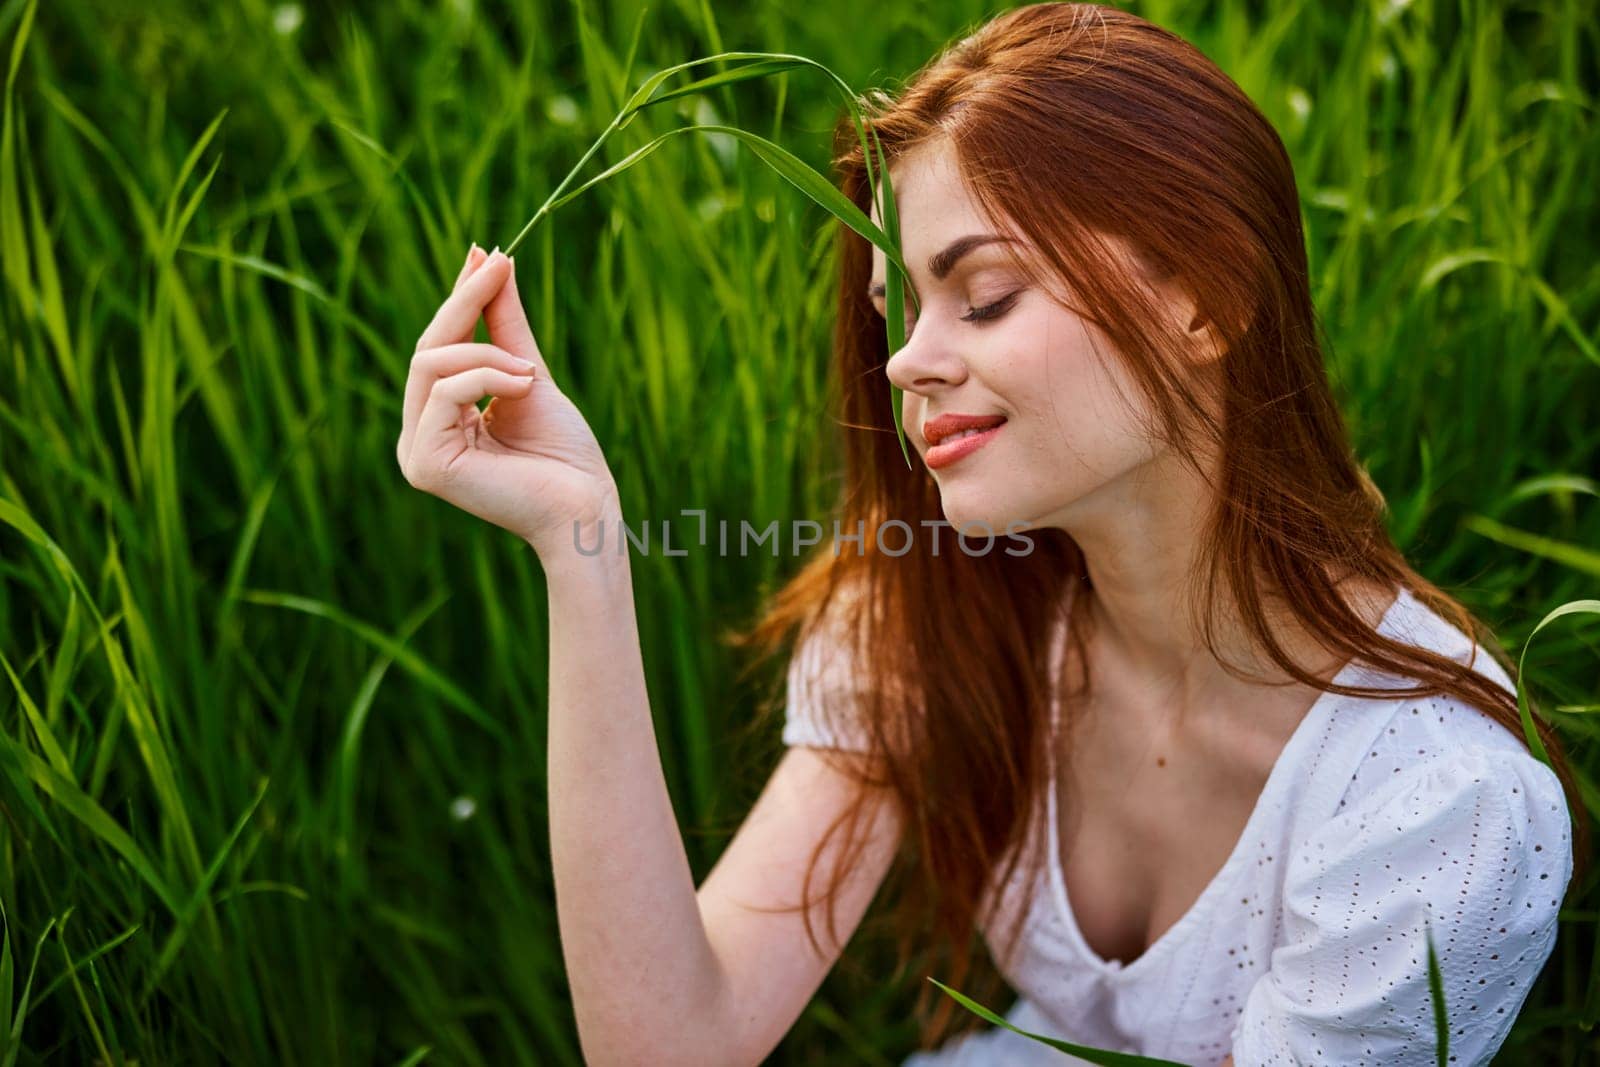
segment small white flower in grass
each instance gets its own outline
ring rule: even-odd
[[[569,96],[562,94],[551,98],[547,104],[546,109],[547,116],[553,123],[570,126],[576,124],[580,116],[579,108],[576,102]]]
[[[1414,0],[1388,0],[1384,3],[1380,3],[1378,10],[1378,21],[1380,25],[1386,24],[1392,21],[1405,11]]]
[[[288,3],[279,5],[274,9],[272,17],[273,28],[278,34],[286,36],[292,33],[299,28],[303,21],[303,11],[299,4]]]
[[[1296,87],[1289,90],[1287,97],[1288,106],[1297,120],[1304,122],[1308,117],[1312,108],[1312,100],[1308,93],[1303,89]]]
[[[725,213],[730,207],[728,199],[719,192],[712,192],[700,198],[695,206],[696,213],[702,223],[710,223]]]
[[[472,817],[476,810],[476,803],[472,797],[465,795],[459,795],[452,801],[449,809],[451,817],[459,822],[463,822]]]

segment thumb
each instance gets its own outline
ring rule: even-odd
[[[537,374],[549,377],[549,372],[535,339],[517,290],[515,259],[511,258],[511,268],[504,283],[485,308],[484,315],[491,343],[537,365]]]

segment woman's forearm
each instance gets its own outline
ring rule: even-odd
[[[615,553],[616,516],[606,519],[607,549],[591,559],[569,551],[545,560],[550,618],[548,804],[555,889],[562,946],[585,1060],[592,1064],[705,1062],[703,1041],[715,1039],[712,1005],[720,1003],[720,970],[703,925],[692,874],[667,789],[648,703],[628,559]]]

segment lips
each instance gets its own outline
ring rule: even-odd
[[[953,464],[977,451],[998,434],[1006,420],[1000,417],[989,417],[980,420],[965,432],[961,429],[951,429],[947,426],[935,429],[934,436],[938,443],[932,445],[922,457],[929,470],[940,470]]]
[[[995,427],[1006,421],[1005,416],[997,415],[977,415],[946,413],[924,423],[922,429],[924,438],[930,446],[937,446],[947,437],[966,430],[983,430]]]

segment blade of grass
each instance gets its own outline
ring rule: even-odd
[[[760,159],[831,214],[885,252],[887,272],[889,350],[891,354],[905,345],[903,279],[907,276],[899,251],[897,214],[893,207],[892,190],[879,146],[878,158],[887,207],[882,213],[891,230],[888,234],[878,227],[835,186],[784,149],[753,132],[711,123],[679,128],[662,134],[575,190],[548,205],[552,210],[593,186],[634,166],[671,137],[698,131],[728,134],[750,145]],[[892,421],[909,470],[912,464],[902,422],[901,390],[891,385]]]
[[[44,942],[56,924],[56,919],[53,915],[45,924],[37,939],[29,969],[16,1010],[13,1016],[0,1058],[0,1067],[13,1067],[22,1048],[21,1039],[23,1025],[28,1012],[32,985]],[[0,918],[7,922],[7,949],[9,949],[9,922],[0,904]]]
[[[50,765],[66,780],[76,782],[70,762],[54,736],[52,731],[19,677],[13,669],[9,658],[0,651],[0,664],[10,679],[14,690],[28,720],[34,731],[38,743]]]
[[[223,107],[198,138],[183,162],[169,194],[161,225],[161,246],[158,257],[163,261],[170,259],[172,252],[209,185],[221,160],[220,154],[213,163],[212,168],[180,212],[178,205],[181,193],[205,150],[215,136],[228,112],[228,107]]]
[[[24,167],[22,171],[26,196],[39,304],[38,310],[46,333],[51,339],[63,380],[80,410],[86,408],[84,394],[91,387],[75,358],[52,237],[44,213],[38,188],[31,168]]]
[[[1018,1028],[996,1013],[931,977],[927,978],[964,1007],[991,1023],[1103,1067],[1187,1067],[1175,1061],[1148,1057],[1076,1044],[1034,1033]]]
[[[1506,503],[1541,494],[1585,494],[1600,498],[1600,484],[1590,478],[1580,475],[1564,473],[1552,473],[1527,479],[1514,486],[1504,497]]]
[[[18,119],[13,108],[14,90],[36,9],[36,3],[30,2],[22,14],[16,38],[13,42],[4,91],[3,116],[0,120],[0,267],[8,284],[16,293],[23,308],[31,308],[35,300],[28,269],[21,206],[18,194],[19,185],[14,176]]]
[[[721,53],[669,67],[648,77],[520,232],[505,247],[511,255],[542,216],[588,188],[631,167],[679,130],[655,139],[567,196],[563,194],[566,187],[612,133],[624,127],[644,108],[660,102],[790,70],[799,66],[811,66],[825,73],[844,95],[858,136],[868,176],[869,194],[879,203],[888,235],[880,241],[880,231],[829,181],[765,138],[733,127],[704,124],[690,128],[733,135],[749,144],[758,156],[847,225],[882,249],[889,263],[887,332],[890,356],[904,346],[904,278],[909,276],[900,257],[896,212],[880,141],[872,131],[883,197],[878,198],[879,183],[874,181],[872,159],[858,97],[843,80],[821,63],[791,53]],[[729,59],[749,59],[753,62],[698,80],[656,97],[654,93],[671,75],[704,63],[723,62]],[[892,421],[909,470],[913,465],[901,422],[902,392],[890,383]]]
[[[141,929],[141,924],[134,923],[111,939],[84,956],[72,970],[78,970],[92,963],[128,940]],[[51,994],[62,984],[68,980],[68,974],[64,972],[55,976],[41,988],[34,1006],[46,1002]]]
[[[44,722],[53,724],[59,721],[78,658],[81,645],[82,613],[76,589],[69,586],[67,590],[67,608],[48,677],[44,713]]]
[[[904,308],[907,272],[899,251],[898,224],[890,180],[874,133],[883,198],[881,212],[888,232],[876,226],[839,189],[786,150],[759,135],[738,128],[714,124],[698,124],[663,133],[578,188],[546,206],[552,210],[595,185],[625,171],[647,157],[669,138],[692,132],[712,132],[730,135],[749,145],[758,158],[840,221],[884,251],[886,260],[886,321],[890,356],[905,345]],[[902,421],[902,391],[891,383],[892,422],[909,470],[913,467]]]
[[[338,760],[336,835],[333,844],[347,892],[351,883],[350,871],[354,832],[360,741],[374,699],[381,683],[394,659],[391,654],[377,659],[368,670],[349,709],[340,741]],[[433,613],[449,599],[449,593],[442,588],[401,624],[395,641],[403,647]]]
[[[159,226],[153,205],[149,202],[139,181],[127,163],[100,130],[58,90],[50,83],[42,83],[39,88],[44,98],[71,127],[100,154],[113,174],[117,177],[147,247],[153,249],[159,245]]]
[[[13,959],[10,947],[10,927],[5,915],[3,896],[0,896],[0,1035],[5,1035],[8,1040],[12,1029]]]
[[[1437,1067],[1447,1067],[1449,1060],[1449,1031],[1442,979],[1430,927],[1425,916],[1425,935],[1427,946],[1428,977],[1437,1041]]]
[[[247,589],[241,592],[240,601],[290,609],[332,621],[361,638],[391,657],[428,688],[437,693],[466,717],[499,739],[507,740],[504,728],[473,698],[399,641],[329,604],[305,597],[262,590]]]
[[[703,132],[729,135],[749,145],[754,154],[778,174],[841,222],[883,250],[891,262],[904,269],[898,250],[885,232],[877,226],[834,185],[785,149],[750,131],[718,124],[699,124],[679,128],[666,132],[635,151],[623,160],[553,204],[559,206],[601,181],[629,169],[670,138],[690,133]]]
[[[82,1011],[82,1015],[100,1055],[100,1062],[107,1064],[120,1063],[120,1057],[114,1058],[109,1048],[82,986],[77,977],[78,967],[74,962],[65,939],[65,915],[63,921],[57,927],[57,935],[63,955],[68,965],[66,974],[71,983]]]
[[[34,754],[17,746],[8,736],[0,739],[0,762],[15,770],[19,770],[35,785],[86,827],[107,846],[119,854],[154,892],[175,916],[180,908],[177,896],[138,844],[99,804]]]
[[[79,591],[98,624],[100,645],[114,680],[118,711],[127,716],[136,744],[186,862],[197,878],[201,867],[192,827],[182,803],[167,745],[156,722],[153,709],[123,653],[122,642],[113,636],[111,625],[94,605],[92,594],[65,553],[26,511],[9,500],[0,499],[0,523],[10,526],[43,550],[58,574]],[[24,772],[76,817],[88,820],[92,829],[133,863],[143,858],[129,836],[76,783],[6,737],[0,745],[1,762],[12,772]],[[107,559],[107,570],[120,589],[124,600],[124,618],[131,626],[135,620],[124,575],[113,554]],[[169,906],[175,898],[149,862],[144,860],[144,875]],[[102,755],[112,747],[107,743],[101,750]]]
[[[1600,577],[1600,552],[1508,526],[1482,515],[1471,515],[1462,523],[1467,529],[1505,545],[1545,558],[1590,575]]]
[[[179,250],[250,270],[286,284],[318,300],[367,342],[375,354],[385,357],[389,363],[393,363],[393,345],[369,325],[311,279],[254,255],[234,253],[222,248],[184,243]],[[394,364],[395,373],[401,373],[400,364]]]
[[[906,340],[904,320],[905,308],[905,282],[908,276],[899,257],[886,261],[886,324],[888,332],[887,355],[892,356],[905,346]],[[890,245],[897,250],[900,244],[897,211],[890,177],[882,152],[881,142],[874,129],[872,136],[882,191],[879,206]],[[908,469],[913,469],[902,423],[902,391],[890,382],[892,420]]]
[[[673,75],[696,66],[736,59],[756,61],[701,80],[698,91],[773,74],[800,66],[807,66],[817,69],[830,79],[845,97],[865,152],[866,148],[865,133],[860,117],[858,97],[845,81],[824,65],[803,56],[780,53],[750,52],[725,52],[675,65],[656,72],[646,79],[517,235],[505,247],[507,254],[512,254],[542,217],[553,209],[577,174],[613,133],[627,126],[640,111],[654,103],[684,95],[681,89],[654,99],[653,94]]]
[[[1519,712],[1528,744],[1533,753],[1549,766],[1549,755],[1536,731],[1528,701],[1526,676],[1524,672],[1527,652],[1538,632],[1554,620],[1570,614],[1600,614],[1600,600],[1577,600],[1562,605],[1549,612],[1532,630],[1524,644],[1518,660],[1517,692]]]
[[[147,1002],[157,983],[179,952],[226,859],[230,855],[237,840],[264,797],[270,780],[263,778],[254,798],[235,823],[182,910],[160,953],[148,972],[139,1000],[141,1005]]]

